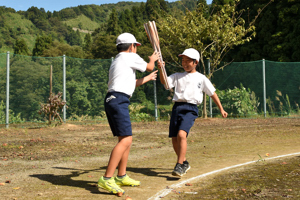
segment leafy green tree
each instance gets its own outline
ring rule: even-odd
[[[28,9],[25,13],[26,18],[32,21],[33,25],[34,23],[36,27],[45,31],[49,31],[51,27],[50,26],[48,19],[48,15],[43,8],[38,9],[37,7],[32,6],[32,7]]]
[[[47,19],[48,15],[47,14],[43,8],[39,9],[36,7],[33,6],[29,8],[25,13],[26,18],[30,20],[34,23],[34,21],[43,20]]]
[[[65,20],[73,18],[76,18],[77,15],[76,14],[72,8],[67,8],[65,9],[64,9],[59,12],[60,16],[61,19]]]
[[[258,18],[255,23],[257,35],[251,42],[235,48],[230,54],[227,59],[233,59],[238,62],[258,60],[264,59],[283,62],[296,62],[300,60],[299,48],[296,48],[300,45],[299,28],[299,21],[300,3],[297,1],[292,1],[285,0],[281,1],[275,1],[266,8],[263,15]],[[236,8],[240,10],[244,9],[248,9],[251,17],[256,16],[254,10],[263,6],[269,1],[267,0],[258,1],[254,3],[251,1],[241,1],[241,4]],[[243,18],[247,21],[248,16],[244,14]]]
[[[12,61],[10,75],[11,78],[10,83],[10,107],[14,113],[22,113],[20,118],[24,118],[27,120],[36,119],[40,119],[38,112],[40,106],[40,102],[44,102],[44,97],[48,97],[49,89],[47,89],[47,85],[49,85],[49,74],[48,69],[36,62],[28,60],[16,60],[18,59]]]
[[[205,18],[208,18],[210,14],[209,11],[210,13],[209,6],[207,4],[206,0],[197,0],[197,4],[196,9],[202,9],[203,15]],[[199,6],[203,7],[204,8],[199,8]]]
[[[135,22],[133,18],[132,12],[127,9],[125,11],[121,13],[119,21],[120,27],[122,28],[122,32],[128,32],[133,34],[134,35],[138,34],[137,33],[137,30]]]
[[[70,80],[71,81],[67,81],[67,83],[68,99],[72,99],[71,100],[68,104],[68,112],[69,112],[74,115],[74,114],[79,115],[88,115],[90,111],[92,108],[91,103],[88,98],[88,91],[87,91],[89,87],[89,81],[85,80],[80,81]]]
[[[29,50],[27,45],[24,39],[23,38],[21,39],[17,39],[14,47],[14,54],[25,55],[29,55]]]
[[[86,35],[84,39],[84,48],[82,48],[86,51],[89,51],[91,49],[92,41],[91,35],[89,33],[87,34]]]
[[[179,53],[184,49],[189,48],[194,48],[198,50],[200,54],[200,63],[205,67],[204,58],[210,59],[211,74],[207,74],[209,78],[217,70],[225,67],[226,65],[219,67],[220,63],[226,54],[234,47],[242,44],[251,40],[255,32],[254,20],[245,28],[245,21],[240,16],[242,11],[236,12],[236,6],[231,4],[226,4],[221,6],[215,5],[216,8],[209,18],[205,18],[205,5],[200,3],[196,11],[194,12],[188,12],[184,18],[178,19],[170,15],[166,18],[160,20],[159,26],[162,34],[164,44],[169,48],[178,49]],[[206,110],[206,102],[204,102],[204,117],[207,117]],[[175,62],[178,59],[176,55]],[[236,0],[235,4],[239,2]]]
[[[213,7],[215,5],[224,5],[229,4],[234,5],[235,4],[235,0],[213,0],[212,3]]]
[[[76,58],[84,58],[85,56],[85,54],[81,47],[74,45],[74,46],[56,41],[54,41],[51,46],[48,49],[44,50],[42,55],[40,56],[47,57],[56,57],[64,55]]]
[[[163,13],[167,13],[169,9],[168,10],[167,2],[164,0],[147,0],[145,7],[146,11],[147,11],[148,19],[151,21],[158,19]]]
[[[110,59],[105,60],[101,59],[102,60],[99,59],[95,60],[85,60],[84,64],[85,64],[84,72],[85,76],[89,81],[89,86],[87,90],[88,92],[88,98],[90,102],[93,109],[90,110],[89,115],[94,116],[100,116],[102,111],[104,111],[104,106],[103,102],[106,94],[107,92],[108,74],[111,61]]]
[[[52,39],[51,35],[45,36],[47,35],[38,36],[40,35],[38,35],[35,41],[35,43],[32,54],[34,56],[39,56],[43,55],[44,50],[45,50],[51,47],[52,43]]]
[[[98,35],[98,36],[93,39],[93,43],[92,47],[91,52],[94,58],[111,59],[109,58],[116,57],[114,56],[118,53],[116,47],[116,36],[111,35],[105,36]]]
[[[68,32],[69,32],[66,37],[66,42],[67,40],[68,44],[72,45],[76,45],[80,46],[82,45],[82,41],[79,30],[76,31],[76,32],[72,29],[73,28],[69,26],[68,28]]]
[[[119,27],[118,20],[118,15],[115,9],[114,8],[109,16],[109,18],[107,22],[107,31],[106,31],[108,35],[114,35],[116,36],[120,34],[121,32],[121,28]]]

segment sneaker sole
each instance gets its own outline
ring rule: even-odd
[[[117,192],[115,193],[115,192],[107,190],[107,189],[99,185],[98,184],[98,188],[100,188],[110,193],[114,194],[118,194],[119,193],[123,191]],[[123,193],[124,196],[125,192],[125,190]]]
[[[126,186],[137,187],[141,185],[131,185],[119,184],[115,183],[119,186]]]
[[[173,176],[182,177],[182,174],[179,174],[173,171],[172,174]]]
[[[189,165],[189,168],[187,168],[184,174],[186,174],[189,169],[190,171],[191,167]]]

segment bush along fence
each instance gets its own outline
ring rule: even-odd
[[[27,122],[41,122],[48,121],[49,117],[38,114],[40,110],[49,100],[49,94],[50,88],[54,95],[62,93],[62,102],[66,102],[61,113],[62,121],[73,120],[79,121],[88,120],[93,121],[106,120],[103,101],[107,91],[108,75],[111,59],[81,59],[64,56],[58,57],[33,57],[7,53],[0,54],[0,124],[8,125],[12,123]],[[223,106],[231,117],[272,116],[299,116],[300,86],[300,63],[286,63],[261,60],[250,62],[233,62],[221,70],[215,72],[211,79],[216,88]],[[130,114],[133,121],[148,121],[169,118],[171,111],[173,90],[168,91],[164,89],[159,80],[141,86],[136,89],[131,99]],[[208,117],[218,116],[219,112],[215,105],[210,101],[208,108]],[[166,70],[168,75],[183,69],[166,64]],[[137,78],[142,77],[146,74],[137,72]],[[199,110],[201,115],[203,105],[199,105]],[[50,85],[50,73],[52,76]]]

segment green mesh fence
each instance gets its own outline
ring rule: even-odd
[[[48,58],[25,56],[10,54],[10,94],[9,98],[10,104],[10,123],[20,122],[18,121],[42,122],[45,120],[44,116],[38,114],[40,107],[40,103],[46,103],[48,97],[50,92],[50,67],[52,64],[53,70],[53,93],[63,92],[63,57],[54,57]],[[111,59],[81,59],[69,57],[65,57],[66,61],[66,95],[67,105],[66,120],[83,121],[93,123],[100,120],[106,121],[103,102],[107,91],[108,75]],[[285,63],[265,61],[267,109],[268,115],[284,116],[298,113],[299,117],[300,85],[300,63]],[[263,61],[254,61],[256,62],[233,63],[221,70],[215,72],[211,80],[218,90],[224,90],[233,89],[242,85],[254,92],[259,102],[258,109],[258,115],[263,113],[264,94],[263,85]],[[155,120],[155,98],[157,101],[157,114],[160,119],[168,119],[170,115],[172,106],[171,98],[172,96],[172,91],[166,91],[158,79],[156,82],[148,83],[137,88],[132,97],[130,106],[132,121],[151,120]],[[0,124],[4,124],[3,115],[5,112],[6,90],[6,53],[0,55],[0,104]],[[174,66],[166,66],[169,75],[175,71],[180,71],[180,68],[174,70]],[[137,78],[144,77],[147,73],[138,73]]]
[[[265,72],[266,94],[266,105],[268,114],[273,115],[286,115],[294,113],[295,114],[299,114],[300,92],[300,63],[288,63],[265,61]],[[264,95],[263,80],[263,61],[257,61],[253,62],[233,63],[227,66],[222,70],[215,72],[212,81],[216,86],[220,90],[232,89],[235,87],[240,87],[241,83],[246,88],[248,88],[253,91],[258,99],[259,103],[258,107],[260,112],[263,112]]]

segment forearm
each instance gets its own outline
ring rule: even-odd
[[[136,79],[136,87],[140,86],[146,83],[152,79],[148,76],[145,76],[145,77],[138,79]]]
[[[159,68],[159,73],[160,81],[164,86],[165,84],[165,82],[163,77],[163,73],[161,68]]]
[[[151,59],[149,63],[147,63],[146,71],[149,72],[153,71],[153,70],[155,66],[155,61],[151,61]]]
[[[215,103],[218,107],[222,114],[222,110],[223,112],[224,110],[220,101],[217,94],[215,92],[211,97]]]

